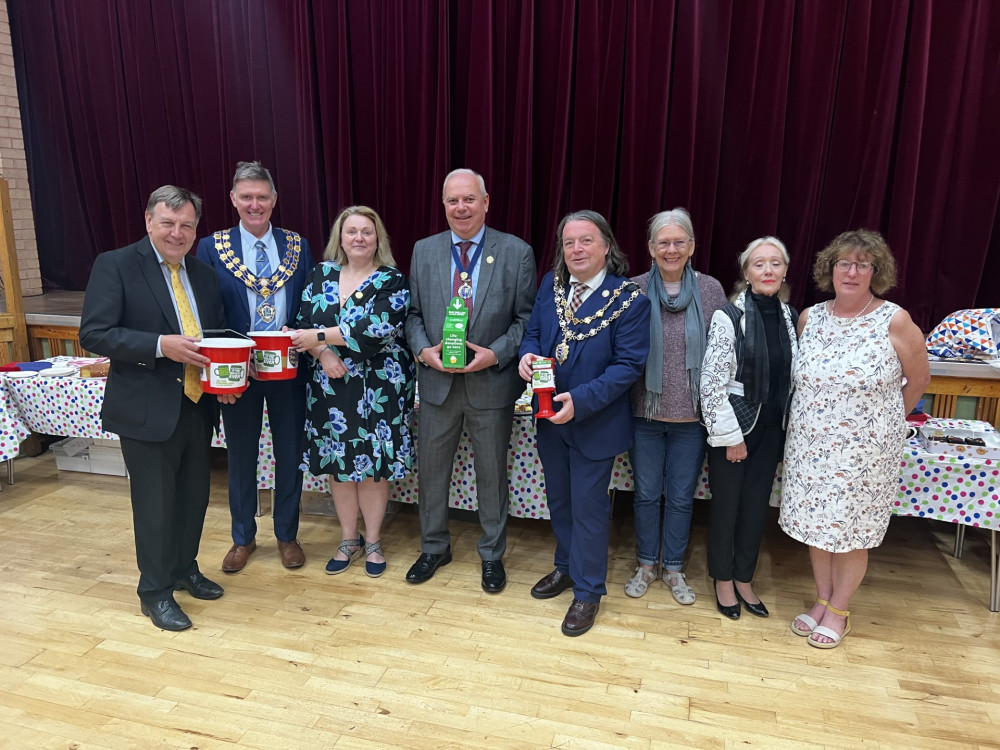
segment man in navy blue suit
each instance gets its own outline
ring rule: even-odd
[[[308,273],[313,264],[308,242],[297,233],[273,227],[269,221],[278,197],[271,174],[259,162],[238,162],[230,198],[241,219],[237,227],[220,231],[199,241],[197,257],[213,268],[218,276],[228,328],[243,333],[254,331],[278,331],[295,320]],[[222,562],[222,570],[230,574],[242,570],[257,546],[255,513],[258,507],[257,466],[264,405],[267,405],[275,462],[273,525],[282,564],[289,569],[301,567],[306,559],[297,538],[302,481],[301,461],[304,430],[307,369],[301,367],[298,376],[288,380],[250,380],[247,392],[234,404],[221,407],[229,460],[229,492],[233,545]]]
[[[556,416],[537,420],[537,445],[545,476],[546,494],[556,541],[555,568],[531,589],[533,598],[550,599],[572,587],[574,597],[561,626],[566,636],[579,636],[593,627],[601,598],[605,594],[611,505],[607,490],[615,457],[629,448],[633,437],[629,390],[642,373],[649,350],[649,301],[626,276],[628,264],[603,216],[591,210],[569,213],[559,225],[554,267],[542,280],[520,350],[519,374],[526,380],[531,380],[533,359],[541,356],[554,359]]]

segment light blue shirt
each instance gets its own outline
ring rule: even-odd
[[[257,264],[257,252],[255,248],[258,238],[249,233],[240,222],[239,226],[241,241],[241,248],[243,261],[252,274],[256,274]],[[285,248],[279,253],[270,223],[268,229],[260,240],[264,243],[266,252],[270,263],[272,275],[276,272]],[[285,285],[269,298],[270,303],[276,308],[275,329],[280,331],[282,326],[287,324],[286,315],[287,310]],[[247,286],[247,297],[250,314],[251,328],[256,316],[256,308],[259,303],[259,296]]]
[[[160,252],[153,246],[160,268],[166,282],[167,288],[178,322],[179,328],[183,334],[183,326],[173,288],[170,269]],[[180,262],[179,277],[200,330],[202,329],[195,296],[186,270],[185,257]],[[162,335],[157,339],[156,357],[163,357],[161,346]]]
[[[469,249],[469,255],[470,263],[475,258],[477,253],[482,254],[482,242],[486,229],[485,224],[474,237],[469,239],[475,244]],[[481,257],[473,268],[471,281],[473,294],[472,301],[474,310],[478,287],[478,281],[482,265],[485,259]],[[451,278],[453,279],[457,269],[457,265],[453,254],[449,251],[450,258]],[[452,232],[451,235],[453,247],[460,252],[457,244],[464,240]]]

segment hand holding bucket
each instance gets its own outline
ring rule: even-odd
[[[200,352],[211,360],[202,370],[202,388],[207,393],[227,395],[241,393],[247,389],[248,364],[254,341],[247,339],[211,337],[202,339],[199,343]]]
[[[538,396],[539,408],[535,416],[541,418],[551,418],[557,414],[552,408],[552,396],[555,392],[554,373],[554,361],[550,358],[537,357],[531,362],[532,372],[532,392]]]
[[[286,380],[295,378],[298,371],[298,354],[293,343],[292,331],[252,331],[245,334],[253,339],[254,347],[252,362],[254,366],[253,378],[257,380]]]

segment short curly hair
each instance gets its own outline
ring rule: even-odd
[[[895,262],[887,243],[880,233],[865,229],[846,231],[839,235],[816,256],[812,273],[815,284],[822,291],[829,292],[834,290],[832,278],[834,264],[852,251],[857,251],[874,264],[870,287],[873,294],[881,296],[897,284],[897,271]]]

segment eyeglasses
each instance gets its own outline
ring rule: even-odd
[[[672,246],[679,251],[684,251],[687,245],[692,240],[688,239],[678,239],[676,240],[669,240],[657,241],[655,244],[656,249],[664,251],[669,249]]]
[[[845,273],[849,272],[852,266],[856,268],[857,273],[861,275],[867,274],[873,271],[876,267],[874,263],[864,261],[860,262],[843,259],[833,263],[833,267],[840,271]]]

